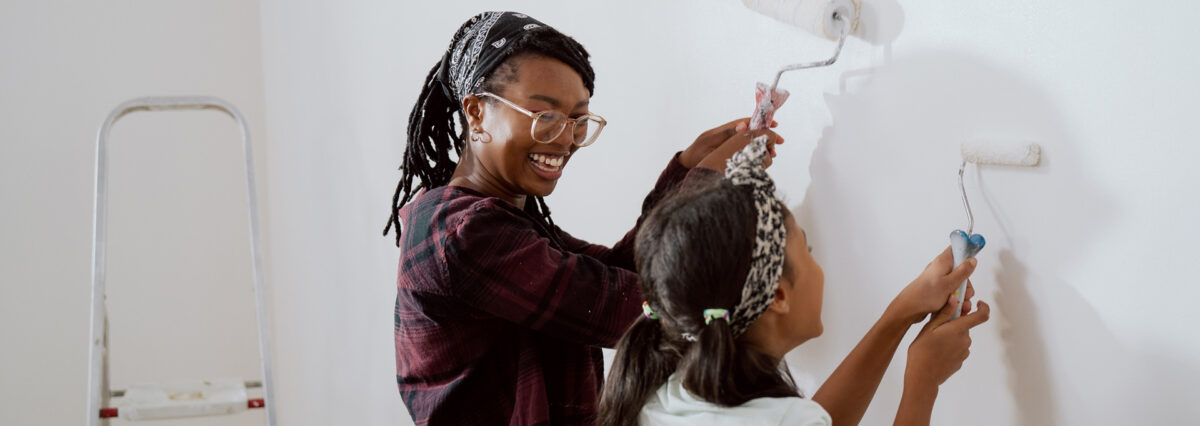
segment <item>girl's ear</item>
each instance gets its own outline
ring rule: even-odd
[[[788,290],[784,287],[791,288],[790,282],[786,287],[782,281],[775,291],[775,297],[768,309],[770,311],[779,314],[787,314],[790,310],[790,305],[787,299],[789,297]]]
[[[468,126],[471,128],[479,128],[482,124],[484,113],[484,108],[483,99],[475,95],[467,95],[462,102],[462,109],[466,117]]]

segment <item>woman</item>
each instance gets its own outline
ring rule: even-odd
[[[595,141],[606,121],[588,110],[595,75],[581,44],[525,14],[488,11],[472,18],[458,30],[441,62],[432,68],[410,118],[407,145],[388,229],[397,227],[397,244],[402,247],[395,316],[397,379],[401,395],[416,424],[570,424],[594,422],[602,378],[601,347],[611,347],[640,312],[641,297],[633,260],[633,230],[610,249],[575,239],[554,225],[545,202],[576,150]],[[775,144],[782,140],[771,131],[743,132],[748,120],[742,118],[712,129],[671,160],[643,204],[643,213],[687,181],[707,179],[752,138],[766,133]],[[455,116],[463,133],[455,132]]]

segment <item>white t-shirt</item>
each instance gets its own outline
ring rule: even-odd
[[[668,381],[651,396],[639,415],[639,423],[643,425],[793,425],[814,426],[828,426],[833,423],[829,415],[817,402],[797,397],[769,398],[756,398],[736,407],[724,407],[696,398],[684,389],[681,378],[673,374]]]

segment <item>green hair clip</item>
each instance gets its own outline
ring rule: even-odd
[[[649,319],[656,320],[660,318],[650,307],[647,302],[644,301],[642,307],[643,312],[645,317]]]
[[[705,320],[705,324],[707,325],[713,320],[718,318],[723,319],[728,323],[729,321],[729,314],[728,310],[724,309],[705,309],[703,313]]]

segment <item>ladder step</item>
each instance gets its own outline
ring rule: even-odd
[[[99,418],[115,418],[119,416],[119,408],[101,408]],[[256,398],[247,400],[247,408],[265,408],[265,402],[263,398]]]
[[[109,418],[118,417],[124,420],[147,420],[234,414],[250,408],[263,408],[266,401],[262,398],[247,398],[247,384],[254,387],[258,382],[245,382],[239,379],[218,379],[216,380],[196,380],[134,385],[123,391],[115,390],[111,393],[122,396],[113,407],[100,408],[100,418]]]

